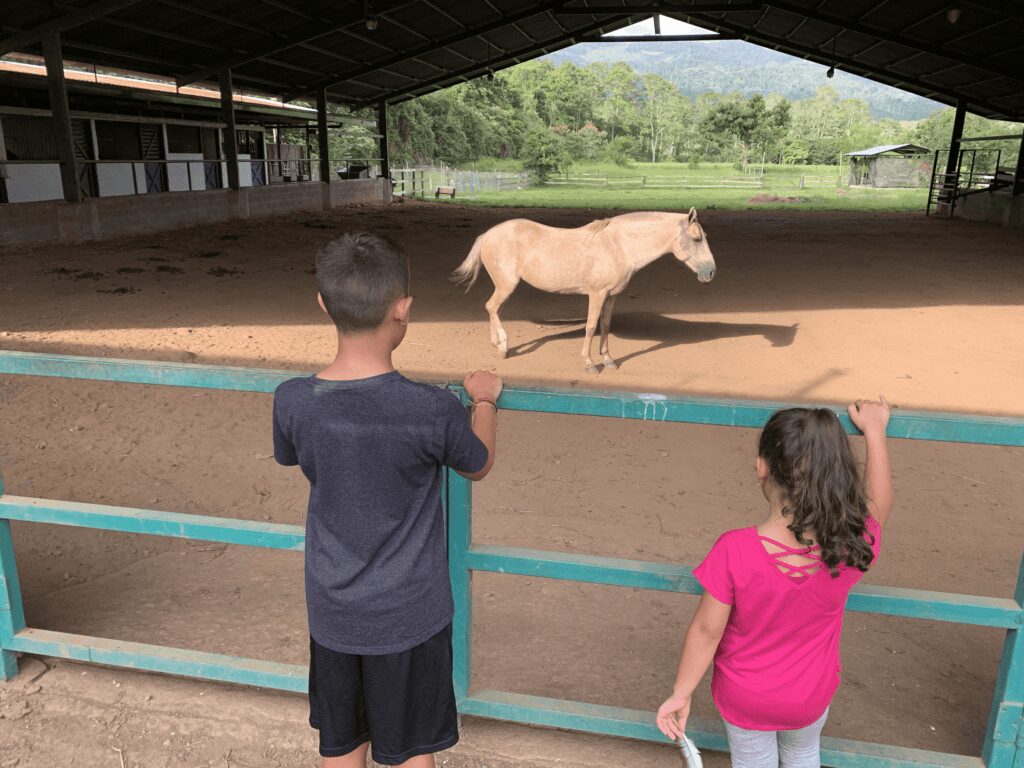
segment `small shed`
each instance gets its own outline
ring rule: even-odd
[[[868,186],[878,188],[917,188],[929,186],[932,169],[932,153],[929,149],[911,144],[898,144],[896,145],[883,145],[847,153],[849,160],[849,185],[854,186]]]

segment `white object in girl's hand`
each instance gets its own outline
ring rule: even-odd
[[[703,768],[702,759],[699,751],[693,741],[683,734],[677,739],[682,755],[688,767],[689,768]]]

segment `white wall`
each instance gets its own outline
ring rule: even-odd
[[[205,179],[203,155],[199,153],[168,153],[167,160],[195,160],[199,162],[179,163],[169,163],[167,173],[169,191],[189,191],[189,179],[191,175],[191,190],[196,191],[205,190]]]
[[[31,164],[7,164],[7,186],[9,202],[14,203],[64,199],[59,163],[33,163]]]
[[[252,164],[248,162],[242,162],[251,159],[251,154],[244,154],[240,153],[238,156],[239,160],[239,183],[240,187],[252,187]]]
[[[136,194],[136,185],[139,194],[146,194],[146,186],[145,165],[142,161],[135,163],[97,163],[97,178],[99,190],[99,196],[104,197]],[[133,184],[132,175],[133,169],[137,181]]]

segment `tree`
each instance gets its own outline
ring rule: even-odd
[[[619,133],[634,133],[639,121],[638,107],[640,100],[639,83],[637,73],[625,62],[617,62],[601,72],[604,85],[604,97],[598,109],[598,114],[611,140],[614,140]]]
[[[641,78],[643,102],[642,110],[644,121],[643,131],[649,145],[651,162],[657,162],[661,151],[668,142],[669,136],[667,136],[672,120],[678,120],[680,115],[685,109],[685,101],[679,92],[678,87],[664,78],[651,74],[644,74]]]
[[[562,172],[568,169],[572,162],[564,136],[551,129],[543,128],[535,128],[528,133],[524,140],[521,160],[525,169],[531,172],[538,181],[543,182],[552,174]]]
[[[744,101],[732,100],[721,102],[706,114],[704,118],[706,131],[732,136],[742,147],[742,167],[747,168],[750,153],[753,148],[764,149],[780,140],[790,123],[789,103],[781,100],[773,109],[768,109],[764,97],[758,94]]]

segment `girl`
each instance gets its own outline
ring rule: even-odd
[[[892,485],[885,435],[890,409],[883,394],[879,402],[857,401],[847,408],[852,422],[863,432],[867,443],[866,478],[862,486],[848,438],[831,410],[795,408],[774,413],[761,432],[756,463],[757,476],[770,510],[761,525],[725,532],[693,574],[706,590],[684,640],[674,692],[658,709],[657,726],[670,738],[677,739],[684,731],[693,693],[714,657],[712,696],[725,722],[733,768],[819,768],[819,737],[840,679],[839,644],[846,596],[879,554],[882,530],[891,509]]]

